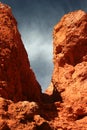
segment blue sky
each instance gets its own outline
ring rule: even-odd
[[[31,65],[36,75],[37,79],[41,85],[43,90],[43,91],[49,86],[53,69],[52,57],[52,33],[54,25],[57,24],[61,17],[65,14],[72,11],[80,9],[87,11],[87,0],[1,0],[1,2],[5,3],[11,6],[12,10],[13,13],[18,23],[18,27],[21,34],[21,37],[27,51]]]

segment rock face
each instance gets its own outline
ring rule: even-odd
[[[34,73],[31,68],[30,65],[29,60],[28,62],[28,57],[23,44],[21,40],[21,37],[18,31],[17,27],[17,23],[15,19],[12,14],[11,9],[10,7],[1,3],[0,4],[0,96],[1,96],[5,98],[10,99],[16,102],[16,101],[23,100],[33,100],[35,101],[40,100],[41,93],[41,89],[39,84],[36,79]]]
[[[54,28],[53,36],[54,38],[53,46],[54,56],[54,70],[52,78],[52,82],[56,89],[60,92],[63,102],[71,103],[75,103],[78,102],[82,104],[83,101],[85,105],[87,102],[87,62],[87,14],[84,12],[80,10],[68,14],[63,17],[59,23]]]
[[[58,124],[57,121],[62,123],[60,123],[62,127],[60,128],[63,129],[65,128],[70,129],[68,128],[75,130],[73,129],[83,130],[87,129],[87,14],[83,11],[79,10],[79,11],[72,12],[64,16],[60,21],[54,28],[53,35],[53,57],[54,67],[51,84],[47,90],[46,91],[49,95],[56,92],[60,95],[58,96],[60,97],[56,96],[57,100],[61,101],[63,106],[62,105],[62,110],[58,110],[61,111],[58,113],[59,117],[59,119],[54,121],[58,128]],[[64,126],[64,122],[69,125]],[[73,123],[77,124],[75,125],[77,126],[73,126]],[[69,123],[66,122],[68,121]]]
[[[52,77],[51,84],[43,95],[41,92],[41,89],[39,84],[36,79],[34,73],[30,67],[30,63],[29,63],[27,54],[24,47],[19,33],[17,29],[17,23],[11,12],[11,8],[6,5],[0,3],[0,130],[58,130],[87,130],[87,14],[83,11],[79,10],[79,11],[72,12],[64,16],[58,24],[54,27],[53,36],[53,56],[54,68]]]

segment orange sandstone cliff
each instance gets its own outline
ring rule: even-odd
[[[21,40],[21,37],[18,31],[17,27],[17,23],[15,19],[12,14],[11,9],[11,8],[6,5],[0,3],[0,95],[5,98],[10,99],[16,102],[16,101],[23,100],[36,100],[34,101],[40,100],[41,90],[40,86],[35,77],[35,75],[30,66],[30,65],[26,51],[23,44]]]
[[[49,95],[55,92],[59,93],[60,101],[63,106],[63,109],[59,111],[59,116],[60,120],[62,119],[61,129],[86,130],[87,128],[87,14],[83,11],[79,10],[79,11],[72,12],[68,14],[64,15],[64,16],[57,25],[54,26],[53,37],[53,58],[54,68],[52,77],[51,84],[47,90],[46,91]],[[65,123],[68,121],[69,121],[69,125],[65,125],[67,126],[63,128],[64,121]],[[69,126],[72,124],[74,126]],[[57,123],[59,122],[54,121]]]
[[[51,84],[50,85],[44,94],[42,94],[40,85],[39,84],[32,69],[31,69],[27,54],[26,52],[19,33],[17,27],[17,23],[15,19],[12,14],[10,7],[4,4],[0,3],[0,130],[77,130],[87,130],[87,14],[83,11],[79,10],[79,11],[72,12],[64,16],[60,21],[54,28],[53,35],[53,56],[54,68],[52,76]]]
[[[59,92],[62,98],[63,102],[73,103],[73,104],[77,102],[80,103],[82,103],[82,101],[85,103],[87,96],[86,98],[87,88],[87,14],[84,12],[80,10],[79,11],[73,12],[68,14],[64,16],[58,24],[54,27],[53,38],[54,39],[53,44],[53,55],[54,69],[52,77],[52,83],[53,85]]]

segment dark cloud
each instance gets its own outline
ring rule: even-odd
[[[36,76],[43,88],[43,92],[45,90],[50,83],[51,79],[53,64],[50,62],[52,62],[50,58],[49,59],[49,55],[47,58],[47,53],[46,55],[44,51],[42,51],[40,52],[36,55],[34,61],[32,58],[31,61],[31,65],[34,69],[34,71],[36,75]]]
[[[52,31],[55,24],[57,24],[57,23],[64,14],[69,12],[72,11],[80,9],[87,11],[87,0],[2,0],[0,1],[10,5],[12,8],[13,13],[16,18],[18,22],[18,26],[21,34],[22,35],[22,39],[24,43],[28,53],[32,68],[33,68],[35,73],[36,73],[37,78],[42,86],[43,88],[43,90],[47,87],[50,82],[52,70],[53,69],[52,58]]]

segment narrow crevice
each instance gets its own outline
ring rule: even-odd
[[[87,114],[82,114],[84,115],[78,115],[76,120],[80,120],[87,116]]]
[[[33,117],[31,118],[25,118],[20,120],[20,123],[25,124],[27,124],[27,122],[32,122],[34,120]]]
[[[37,124],[36,129],[37,130],[52,130],[52,129],[47,122],[42,123],[39,127]]]
[[[47,104],[57,102],[61,102],[62,104],[63,101],[61,96],[59,92],[57,91],[53,91],[53,93],[54,94],[50,95],[43,93],[42,96],[42,102]]]

